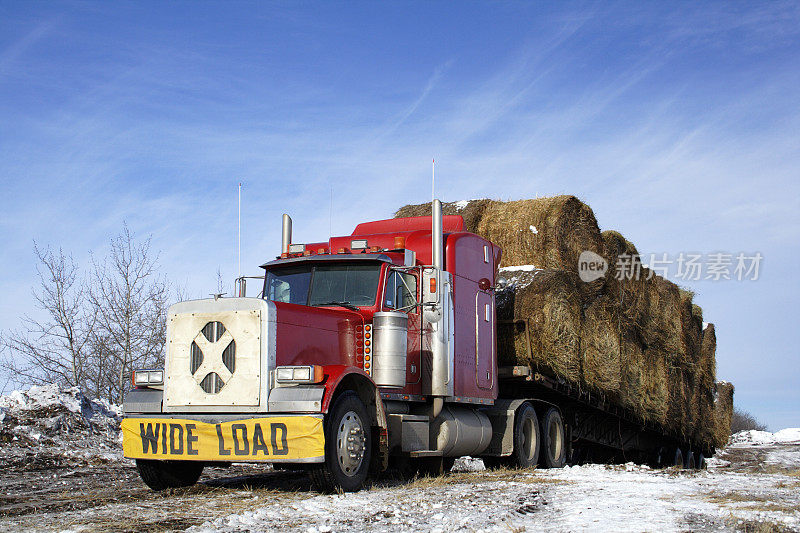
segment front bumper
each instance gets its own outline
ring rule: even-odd
[[[237,462],[262,462],[319,463],[324,461],[323,415],[294,415],[282,414],[239,419],[211,420],[205,416],[162,415],[125,418],[122,422],[124,457],[136,459],[179,460]]]

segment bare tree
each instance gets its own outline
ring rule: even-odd
[[[748,412],[734,407],[731,423],[731,433],[732,435],[740,431],[753,430],[765,431],[767,428],[765,424],[761,423],[752,415]]]
[[[92,354],[98,377],[97,382],[98,394],[118,403],[123,401],[132,369],[162,365],[166,331],[166,310],[169,294],[167,282],[157,272],[157,255],[152,253],[150,237],[140,244],[136,242],[133,234],[126,224],[121,234],[112,240],[110,254],[103,263],[94,263],[93,281],[89,293],[92,310],[97,315]]]
[[[42,312],[43,318],[35,319],[28,316],[24,317],[22,329],[10,332],[0,341],[8,352],[1,363],[3,368],[10,373],[14,381],[36,384],[56,383],[63,386],[85,386],[88,375],[87,361],[91,346],[90,342],[96,322],[96,314],[85,306],[88,293],[85,282],[81,278],[72,257],[65,255],[60,248],[56,253],[49,248],[42,250],[34,242],[34,250],[38,260],[37,271],[40,285],[32,291],[38,307]]]

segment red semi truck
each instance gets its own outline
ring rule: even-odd
[[[135,459],[143,481],[154,490],[195,484],[204,466],[246,462],[262,462],[306,468],[319,490],[358,491],[371,477],[391,467],[434,473],[447,471],[459,455],[481,456],[488,465],[561,467],[567,462],[625,460],[701,466],[709,452],[657,426],[646,425],[601,395],[591,395],[569,383],[547,377],[528,367],[498,367],[495,297],[501,249],[481,237],[464,231],[461,216],[443,216],[437,199],[431,217],[400,218],[359,224],[351,235],[308,244],[292,243],[291,219],[284,214],[281,257],[265,264],[264,287],[259,297],[216,298],[177,303],[169,309],[165,368],[134,371],[134,386],[124,402],[123,439],[124,456]]]

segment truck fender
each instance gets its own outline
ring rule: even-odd
[[[326,383],[326,392],[323,399],[322,412],[326,414],[336,397],[345,391],[352,390],[357,394],[366,407],[371,417],[371,425],[375,429],[374,434],[376,448],[373,457],[373,470],[384,471],[388,465],[388,427],[386,413],[378,388],[369,376],[361,369],[354,367],[346,367],[342,365],[325,366],[325,372],[328,376]]]

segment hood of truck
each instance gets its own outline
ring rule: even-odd
[[[274,302],[257,298],[221,298],[182,302],[171,306],[168,312],[163,412],[266,412],[271,398],[271,372],[279,365],[330,365],[361,366],[364,358],[359,355],[361,348],[355,334],[357,326],[363,326],[364,318],[360,313],[343,308],[314,307]]]

